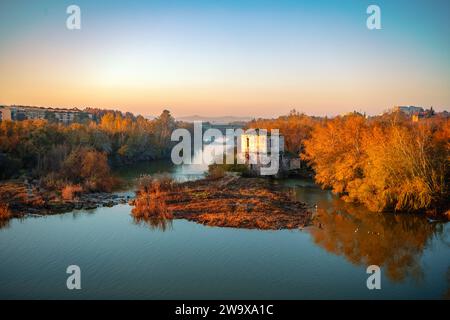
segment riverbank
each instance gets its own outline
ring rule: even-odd
[[[57,192],[44,189],[35,184],[30,183],[20,180],[11,180],[0,183],[0,202],[7,205],[11,217],[22,217],[28,215],[48,215],[69,212],[73,210],[89,210],[101,207],[111,207],[115,205],[127,203],[132,198],[129,196],[103,192],[95,193],[85,193],[78,195],[70,200],[63,199]]]
[[[245,178],[233,175],[228,175],[218,179],[204,179],[177,184],[163,195],[165,206],[161,211],[168,212],[176,219],[184,219],[210,226],[268,230],[291,229],[301,229],[311,223],[313,208],[305,203],[298,201],[286,190],[282,190],[281,186],[272,183],[271,179],[255,178]],[[156,197],[162,198],[159,190],[154,195],[150,194],[149,198]],[[143,194],[142,197],[148,197],[148,194]],[[140,212],[134,211],[137,216]]]

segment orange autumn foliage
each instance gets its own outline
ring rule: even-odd
[[[311,136],[311,132],[316,123],[320,121],[318,118],[310,117],[304,114],[299,113],[294,109],[286,116],[281,116],[276,119],[259,119],[249,122],[247,126],[249,128],[263,128],[269,131],[272,129],[278,129],[285,139],[285,150],[294,155],[299,155],[303,148],[303,142]]]
[[[398,119],[395,114],[390,118],[382,119],[378,118],[368,119],[356,113],[348,116],[334,118],[316,126],[313,131],[311,138],[306,141],[303,159],[308,161],[316,173],[316,182],[342,196],[345,200],[362,203],[373,211],[393,210],[397,211],[442,210],[448,207],[449,189],[448,183],[449,173],[449,119],[425,119],[418,123]]]
[[[336,198],[329,208],[319,208],[313,221],[315,228],[309,228],[313,241],[331,253],[345,257],[352,264],[365,266],[374,264],[382,267],[386,275],[390,280],[398,282],[410,277],[418,281],[423,277],[423,265],[420,261],[424,251],[434,236],[442,235],[444,231],[443,224],[431,224],[426,222],[420,217],[416,215],[395,214],[371,214],[361,206],[350,205]]]
[[[107,157],[105,153],[94,150],[90,148],[81,147],[72,151],[64,161],[61,172],[62,177],[77,184],[82,184],[84,190],[91,191],[111,191],[111,190],[115,183],[114,179],[111,175]]]
[[[317,183],[327,188],[332,188],[335,193],[340,194],[347,194],[348,184],[356,179],[362,178],[362,167],[365,156],[362,149],[362,137],[367,125],[364,117],[356,114],[346,117],[338,117],[315,126],[311,138],[305,141],[305,151],[302,157],[309,162],[316,172],[315,178]]]
[[[167,199],[167,193],[175,189],[177,185],[171,177],[164,175],[157,175],[153,176],[145,175],[138,180],[138,187],[136,191],[136,197],[132,211],[133,217],[137,219],[148,219],[152,218],[167,219],[172,219],[173,216],[166,203]]]
[[[6,220],[11,218],[12,216],[12,214],[9,208],[9,205],[5,203],[0,203],[0,220]]]
[[[75,185],[69,184],[65,186],[64,186],[61,192],[61,197],[65,200],[73,200],[77,195],[83,191],[83,188],[79,185]]]

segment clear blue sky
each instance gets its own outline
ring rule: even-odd
[[[275,116],[296,108],[311,114],[332,115],[359,109],[371,113],[377,113],[397,104],[433,105],[437,110],[450,107],[450,1],[400,0],[378,1],[351,0],[305,1],[187,1],[13,1],[1,0],[0,5],[0,70],[3,76],[0,81],[0,103],[17,104],[112,107],[144,114],[158,114],[162,108],[168,108],[178,116],[194,114],[214,115]],[[65,28],[66,6],[77,3],[81,9],[82,30],[70,31]],[[366,8],[371,3],[381,7],[382,30],[367,30],[366,25]]]

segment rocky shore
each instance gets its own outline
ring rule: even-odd
[[[111,207],[118,204],[124,204],[132,200],[133,196],[110,193],[88,193],[80,195],[71,200],[64,200],[54,192],[41,189],[33,185],[28,184],[21,181],[8,181],[0,184],[0,202],[7,204],[13,218],[14,217],[22,217],[28,215],[47,215],[63,213],[81,209],[88,210],[100,207]]]

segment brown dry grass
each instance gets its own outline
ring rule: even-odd
[[[19,182],[9,182],[5,183],[1,183],[0,186],[0,202],[5,203],[7,203],[11,201],[20,201],[25,202],[27,199],[27,192],[26,188],[24,184]]]
[[[215,180],[219,179],[224,177],[226,172],[224,167],[220,165],[210,165],[208,169],[207,176],[208,179]]]
[[[32,208],[36,209],[45,206],[45,200],[40,192],[34,188],[29,188],[21,181],[15,180],[11,180],[6,182],[0,183],[0,204],[8,205],[10,213],[15,216],[20,216],[23,210],[27,208]]]
[[[311,214],[306,208],[305,204],[294,200],[290,194],[271,184],[268,179],[248,178],[241,178],[233,176],[227,176],[214,180],[208,179],[184,183],[175,191],[166,192],[165,204],[175,217],[183,218],[207,225],[214,226],[256,229],[290,229],[301,228],[309,223]]]
[[[166,204],[168,192],[175,190],[176,184],[168,175],[154,176],[145,175],[140,178],[138,182],[138,188],[136,192],[136,197],[134,205],[135,206],[132,210],[132,215],[136,218],[148,219],[153,218],[172,219],[173,217],[172,213]]]
[[[61,195],[62,199],[67,200],[72,200],[79,194],[83,191],[83,189],[80,185],[76,185],[69,184],[65,186],[64,186],[61,192]]]
[[[0,203],[0,220],[7,220],[11,218],[12,216],[12,214],[9,208],[9,205],[5,203]]]

